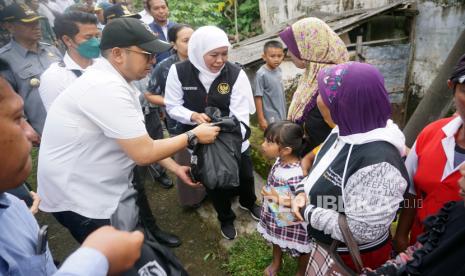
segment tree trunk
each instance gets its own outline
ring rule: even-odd
[[[406,137],[406,145],[411,147],[420,131],[428,124],[445,115],[450,107],[453,97],[453,93],[447,88],[447,81],[460,57],[465,53],[465,31],[463,31],[440,69],[438,74],[428,89],[406,125],[403,131]]]

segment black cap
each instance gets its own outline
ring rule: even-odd
[[[122,3],[119,3],[105,9],[104,10],[104,23],[106,24],[108,20],[124,17],[129,17],[138,19],[142,19],[141,18],[140,14],[135,13],[131,13],[128,9],[126,5]]]
[[[456,83],[464,84],[465,82],[465,55],[462,55],[461,57],[454,68],[454,69],[449,79],[453,82]]]
[[[39,15],[30,8],[30,7],[25,4],[19,4],[15,2],[13,2],[13,3],[6,7],[5,8],[2,13],[2,21],[7,22],[11,22],[20,21],[26,23],[32,22],[44,17]]]
[[[122,47],[137,46],[146,51],[153,53],[165,52],[171,48],[170,44],[157,38],[154,32],[144,23],[140,20],[133,18],[117,18],[108,23],[103,30],[99,49],[104,50],[116,47]]]

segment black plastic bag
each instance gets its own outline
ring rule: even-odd
[[[145,179],[146,169],[136,166],[133,171],[133,183],[134,187],[137,192],[136,197],[136,203],[139,208],[139,221],[137,229],[144,233],[144,240],[141,251],[141,255],[134,265],[131,269],[122,274],[124,276],[188,276],[188,274],[181,263],[171,250],[165,246],[159,243],[151,233],[150,228],[150,223],[155,223],[145,192],[143,179]]]
[[[250,128],[246,125],[240,122],[234,117],[221,117],[221,113],[218,108],[207,107],[205,111],[215,125],[220,126],[221,130],[214,143],[210,144],[198,144],[194,147],[191,159],[191,173],[194,180],[199,181],[208,189],[233,189],[239,187],[240,183],[239,176],[239,169],[241,161],[241,150],[242,142],[248,139],[250,135]],[[241,124],[247,129],[244,140],[242,137],[241,130]]]

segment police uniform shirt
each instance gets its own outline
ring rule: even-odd
[[[38,89],[41,98],[44,106],[47,111],[48,112],[51,105],[58,95],[62,92],[78,77],[73,71],[74,69],[77,72],[83,72],[86,70],[81,67],[69,56],[68,52],[66,52],[63,61],[56,62],[50,65],[48,69],[44,71],[40,78],[40,85]]]
[[[40,75],[54,62],[61,60],[61,55],[57,48],[49,44],[39,42],[38,51],[36,52],[29,51],[12,39],[9,43],[0,49],[0,58],[6,60],[10,65],[10,70],[4,73],[4,76],[16,91],[24,100],[24,110],[26,117],[33,128],[41,135],[45,120],[46,112],[39,94],[38,89],[40,85]]]

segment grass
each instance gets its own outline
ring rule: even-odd
[[[267,244],[265,240],[257,233],[256,233],[238,238],[234,245],[228,250],[228,262],[224,264],[224,268],[232,275],[237,276],[243,276],[262,275],[265,268],[271,263],[272,257],[272,250],[271,245]],[[297,260],[285,254],[283,258],[283,263],[279,275],[294,275],[297,270]]]
[[[29,176],[26,181],[27,183],[31,185],[32,189],[35,191],[37,191],[37,173],[38,155],[38,150],[40,150],[36,147],[33,147],[32,152],[31,150],[32,164],[32,170]]]

